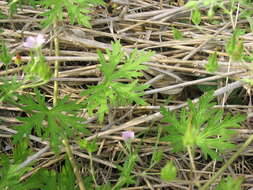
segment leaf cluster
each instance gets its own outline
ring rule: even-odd
[[[208,10],[207,14],[209,19],[213,19],[215,12],[216,9],[219,8],[226,14],[232,17],[233,17],[235,11],[237,11],[238,7],[238,2],[240,5],[239,10],[240,14],[237,16],[242,19],[246,19],[249,24],[251,31],[253,31],[253,18],[252,20],[253,11],[251,8],[253,4],[251,0],[230,0],[227,2],[223,0],[189,0],[185,6],[190,9],[194,9],[194,13],[192,15],[192,20],[194,24],[199,23],[199,18],[201,21],[201,14],[198,13],[200,8],[203,7],[208,8]]]
[[[208,155],[213,159],[216,159],[220,160],[219,154],[227,150],[236,147],[230,140],[231,135],[235,133],[230,127],[239,127],[239,122],[241,122],[246,118],[242,115],[238,115],[232,116],[230,113],[223,117],[223,110],[219,109],[215,109],[211,108],[216,104],[211,102],[213,95],[211,91],[205,95],[201,97],[198,103],[195,106],[192,101],[188,101],[188,105],[189,109],[186,108],[182,109],[178,117],[177,117],[176,113],[170,112],[163,108],[160,110],[164,117],[162,121],[170,124],[164,128],[168,135],[164,136],[162,140],[171,142],[174,152],[185,151],[189,146],[193,151],[197,147],[201,149],[206,159]]]
[[[108,62],[100,50],[98,53],[99,57],[99,61],[101,65],[99,68],[103,75],[103,80],[98,85],[94,86],[89,86],[88,90],[81,93],[82,96],[88,96],[84,103],[87,106],[88,112],[91,115],[96,108],[99,119],[99,121],[102,122],[104,118],[104,114],[109,112],[109,106],[123,105],[130,104],[134,102],[141,105],[146,105],[145,101],[141,97],[143,94],[143,90],[149,86],[147,85],[142,85],[138,84],[138,80],[135,78],[142,76],[141,70],[146,69],[145,65],[141,65],[141,63],[148,61],[153,52],[138,52],[136,49],[131,52],[129,56],[125,56],[119,41],[112,44],[112,51],[107,49],[106,51],[108,58]],[[131,82],[127,83],[119,82],[120,79],[130,80]],[[121,65],[120,63],[125,63]]]
[[[217,58],[217,52],[216,52],[212,54],[211,54],[208,59],[208,63],[206,64],[205,65],[205,69],[210,72],[214,72],[218,70],[219,66]]]
[[[82,123],[85,120],[82,118],[77,116],[82,108],[82,106],[78,104],[74,101],[70,101],[68,96],[66,96],[62,99],[58,101],[57,105],[52,108],[48,108],[46,104],[45,97],[37,90],[35,90],[35,97],[30,96],[26,96],[18,95],[18,103],[21,109],[26,112],[30,116],[26,117],[17,117],[17,119],[23,123],[20,126],[16,127],[18,131],[14,138],[15,142],[19,141],[25,136],[30,135],[33,131],[39,136],[51,142],[49,143],[56,152],[62,140],[66,138],[70,138],[74,136],[76,132],[81,132],[85,134],[89,134],[89,132]]]
[[[1,156],[1,161],[0,163],[2,167],[0,170],[0,189],[7,189],[30,190],[38,189],[49,190],[53,190],[51,189],[60,190],[78,190],[78,188],[75,183],[75,176],[68,160],[65,161],[65,165],[61,167],[59,172],[52,170],[40,169],[42,170],[37,171],[37,173],[31,176],[31,177],[24,181],[20,182],[20,178],[27,172],[33,168],[25,168],[18,170],[17,169],[18,165],[14,164],[11,164],[8,157],[6,156]]]
[[[172,161],[168,161],[165,166],[161,169],[160,176],[162,180],[169,181],[175,180],[177,175],[177,170],[173,162]]]
[[[136,162],[138,158],[138,155],[136,154],[132,154],[128,156],[128,157],[125,161],[123,167],[119,166],[117,166],[120,171],[120,179],[119,177],[118,181],[113,188],[113,189],[117,190],[124,186],[125,185],[135,184],[137,182],[132,178],[135,176],[131,176],[131,172],[132,172]]]
[[[13,76],[11,80],[9,80],[5,78],[1,78],[0,81],[4,84],[0,85],[0,102],[2,102],[6,100],[6,101],[14,98],[15,96],[15,91],[19,89],[22,85],[23,84],[19,82],[16,76]]]
[[[86,149],[89,154],[93,153],[93,152],[97,151],[98,147],[98,145],[96,141],[96,139],[95,139],[91,142],[87,141],[89,140],[83,139],[78,142],[80,148],[82,149]]]
[[[30,171],[31,168],[27,168],[19,169],[18,171],[18,166],[16,163],[14,164],[11,163],[10,160],[7,155],[1,155],[0,160],[0,189],[14,189],[25,190],[29,190],[40,187],[40,184],[39,179],[33,179],[35,180],[30,179],[26,180],[27,181],[21,183],[20,180],[20,179],[26,172]],[[18,161],[16,160],[14,159],[14,161]]]
[[[11,63],[12,59],[12,55],[10,54],[9,50],[5,44],[5,43],[2,42],[1,47],[0,60],[5,66],[7,71],[8,67],[8,65]]]
[[[57,21],[61,21],[66,18],[64,18],[64,13],[66,9],[71,24],[73,24],[76,22],[81,25],[83,25],[87,27],[91,27],[90,21],[90,16],[87,14],[91,12],[91,7],[95,5],[104,5],[104,2],[101,0],[48,0],[46,1],[41,1],[41,6],[42,4],[45,8],[49,9],[48,11],[42,14],[42,15],[46,17],[46,18],[43,22],[44,27],[48,26],[53,25],[57,18]]]
[[[243,53],[244,51],[243,42],[244,41],[240,40],[240,34],[241,36],[244,32],[244,31],[239,29],[235,29],[231,38],[227,43],[226,46],[226,51],[229,55],[233,61],[240,61],[243,57],[244,56]]]
[[[183,37],[182,32],[181,31],[174,27],[172,27],[173,39],[177,40],[181,40]]]
[[[41,1],[39,0],[12,0],[11,2],[10,0],[8,4],[9,8],[9,12],[10,16],[12,16],[17,13],[18,9],[18,8],[22,9],[24,5],[29,5],[33,7],[34,8],[36,8],[36,5],[40,5],[41,3]]]
[[[59,172],[52,170],[42,170],[37,173],[34,177],[35,178],[40,179],[42,183],[42,189],[45,190],[53,190],[51,189],[60,190],[77,190],[79,189],[76,185],[75,183],[76,179],[70,164],[68,160],[66,158],[65,164],[62,168],[61,166],[60,172]]]
[[[241,185],[244,179],[242,177],[234,178],[233,178],[229,176],[225,179],[222,179],[221,181],[215,189],[216,190],[231,190],[231,189],[235,190],[239,190],[243,189],[241,187]]]
[[[26,167],[21,169],[17,166],[21,163],[31,154],[31,150],[28,147],[28,141],[25,140],[16,145],[13,149],[13,156],[11,160],[7,155],[1,155],[0,158],[0,189],[19,189],[21,190],[32,189],[40,187],[40,180],[38,179],[29,179],[23,182],[20,182],[20,177],[24,175],[26,172],[30,171],[31,168]]]

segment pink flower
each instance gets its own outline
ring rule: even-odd
[[[122,137],[125,141],[128,140],[134,139],[134,132],[132,131],[126,131],[122,132]]]
[[[27,48],[34,49],[40,47],[44,42],[45,44],[45,39],[43,35],[42,34],[38,34],[37,37],[29,36],[23,44],[23,46]]]

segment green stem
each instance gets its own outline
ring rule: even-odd
[[[77,179],[80,190],[85,190],[85,187],[82,180],[80,173],[74,158],[72,150],[67,140],[68,139],[64,139],[63,141],[62,139],[62,142],[66,149],[67,154],[69,159],[75,175]]]
[[[221,167],[215,175],[213,175],[211,179],[200,188],[200,190],[205,190],[219,177],[230,164],[232,164],[233,161],[242,153],[253,140],[253,135],[251,135],[246,141],[238,150],[235,154],[233,154],[231,158]]]
[[[94,170],[93,163],[92,153],[89,152],[90,166],[91,174],[94,182],[97,187],[96,177],[95,179],[95,174]]]
[[[35,87],[43,85],[47,83],[49,81],[40,81],[40,82],[28,85],[23,85],[17,90],[22,89],[31,88],[35,88]]]
[[[190,146],[187,146],[187,150],[189,155],[191,166],[191,171],[194,177],[193,184],[197,185],[198,187],[199,185],[200,184],[195,181],[196,177],[196,169],[194,161],[194,157],[192,153],[192,150]]]
[[[58,57],[60,55],[59,44],[59,40],[57,34],[56,27],[57,29],[57,21],[55,21],[54,24],[54,32],[55,36],[54,39],[55,55],[56,56]],[[53,100],[53,105],[56,105],[57,104],[58,94],[58,81],[54,81],[54,85]],[[55,64],[54,77],[56,78],[58,77],[59,69],[59,61],[57,60],[56,59]]]

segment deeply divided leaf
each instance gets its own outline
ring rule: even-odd
[[[201,149],[204,156],[206,159],[208,155],[213,159],[221,159],[219,155],[222,151],[223,152],[236,146],[230,140],[231,136],[235,132],[230,128],[239,127],[239,123],[245,120],[245,116],[241,115],[237,115],[233,116],[228,114],[223,118],[223,111],[211,107],[215,104],[211,102],[214,96],[210,92],[205,95],[201,97],[198,103],[194,104],[190,101],[188,101],[188,110],[185,108],[181,110],[179,116],[175,113],[162,109],[161,112],[164,117],[163,122],[170,123],[165,128],[167,135],[162,138],[163,140],[171,142],[174,152],[186,151],[187,147],[191,147],[193,150],[197,147]]]

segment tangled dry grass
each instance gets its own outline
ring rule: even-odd
[[[56,28],[60,46],[60,56],[55,56],[52,41],[54,35],[51,28],[41,31],[40,26],[42,9],[25,6],[21,9],[10,19],[0,19],[1,27],[3,31],[0,35],[2,40],[7,44],[13,54],[19,54],[24,65],[30,59],[28,52],[21,45],[27,36],[31,36],[41,33],[45,34],[48,43],[42,48],[47,61],[53,69],[53,62],[56,60],[60,61],[60,69],[59,76],[53,79],[47,84],[40,87],[48,100],[48,105],[52,104],[53,88],[53,81],[59,81],[59,96],[70,95],[72,99],[81,100],[79,93],[91,85],[96,84],[102,80],[101,74],[97,68],[98,64],[97,49],[104,50],[111,47],[111,42],[119,39],[127,54],[133,49],[156,51],[150,62],[144,63],[149,68],[144,72],[144,77],[139,80],[144,83],[148,81],[151,86],[145,93],[145,98],[149,106],[124,106],[113,108],[113,118],[107,118],[103,125],[98,124],[95,117],[89,117],[84,110],[80,115],[87,119],[86,125],[94,134],[87,139],[91,140],[98,137],[99,149],[93,159],[96,174],[101,184],[107,181],[115,182],[118,176],[116,169],[116,164],[122,164],[127,153],[122,143],[121,131],[126,128],[135,131],[136,135],[133,145],[138,149],[140,158],[134,172],[138,181],[135,187],[124,188],[125,190],[144,189],[191,189],[192,179],[188,154],[177,155],[171,152],[171,148],[168,143],[156,141],[158,121],[162,117],[159,111],[161,105],[176,110],[185,106],[188,98],[197,101],[206,89],[216,89],[215,94],[220,108],[224,108],[227,112],[247,114],[248,118],[240,129],[236,129],[237,133],[233,140],[239,145],[244,142],[252,132],[251,120],[252,114],[251,88],[239,79],[251,75],[249,63],[229,62],[229,57],[224,48],[226,42],[231,36],[234,25],[228,17],[218,13],[214,18],[215,22],[210,22],[207,17],[202,17],[201,25],[197,26],[191,23],[190,17],[191,11],[186,9],[182,0],[175,1],[159,0],[131,0],[125,1],[117,0],[115,5],[111,7],[96,7],[91,15],[92,28],[88,28],[78,25],[70,25],[68,18]],[[167,183],[163,181],[156,175],[141,175],[142,171],[147,168],[152,155],[153,147],[158,142],[158,148],[164,150],[163,160],[153,169],[151,173],[158,173],[168,159],[174,160],[178,169],[178,181]],[[6,147],[12,147],[11,136],[16,132],[10,127],[18,122],[15,117],[22,114],[19,109],[2,103],[0,107],[1,122],[0,131],[1,152],[7,153]],[[241,176],[245,178],[243,186],[247,189],[253,188],[253,181],[252,146],[250,146],[230,166],[223,175]],[[196,173],[202,185],[227,161],[233,152],[223,155],[224,163],[211,160],[204,160],[200,153],[195,159]],[[40,168],[57,168],[61,163],[64,157],[64,152],[58,156],[49,151],[38,158],[33,171],[24,176],[22,180],[26,179]],[[82,174],[87,176],[88,170],[89,157],[86,152],[74,146],[74,154],[80,165]],[[220,68],[217,72],[210,73],[205,70],[204,66],[208,61],[208,56],[217,51]],[[31,136],[30,146],[37,151],[43,148],[46,142],[35,136]],[[249,32],[242,36],[246,52],[251,52],[253,35]],[[13,65],[6,71],[1,69],[0,77],[6,75],[11,78],[14,74],[22,75],[21,71]],[[183,40],[177,40],[173,38],[172,27],[176,28],[182,32]],[[0,1],[0,8],[3,14],[8,15],[8,7],[6,1]],[[246,24],[245,20],[238,20],[236,24],[242,28]],[[28,90],[19,93],[33,93]],[[170,97],[170,104],[166,102]]]

